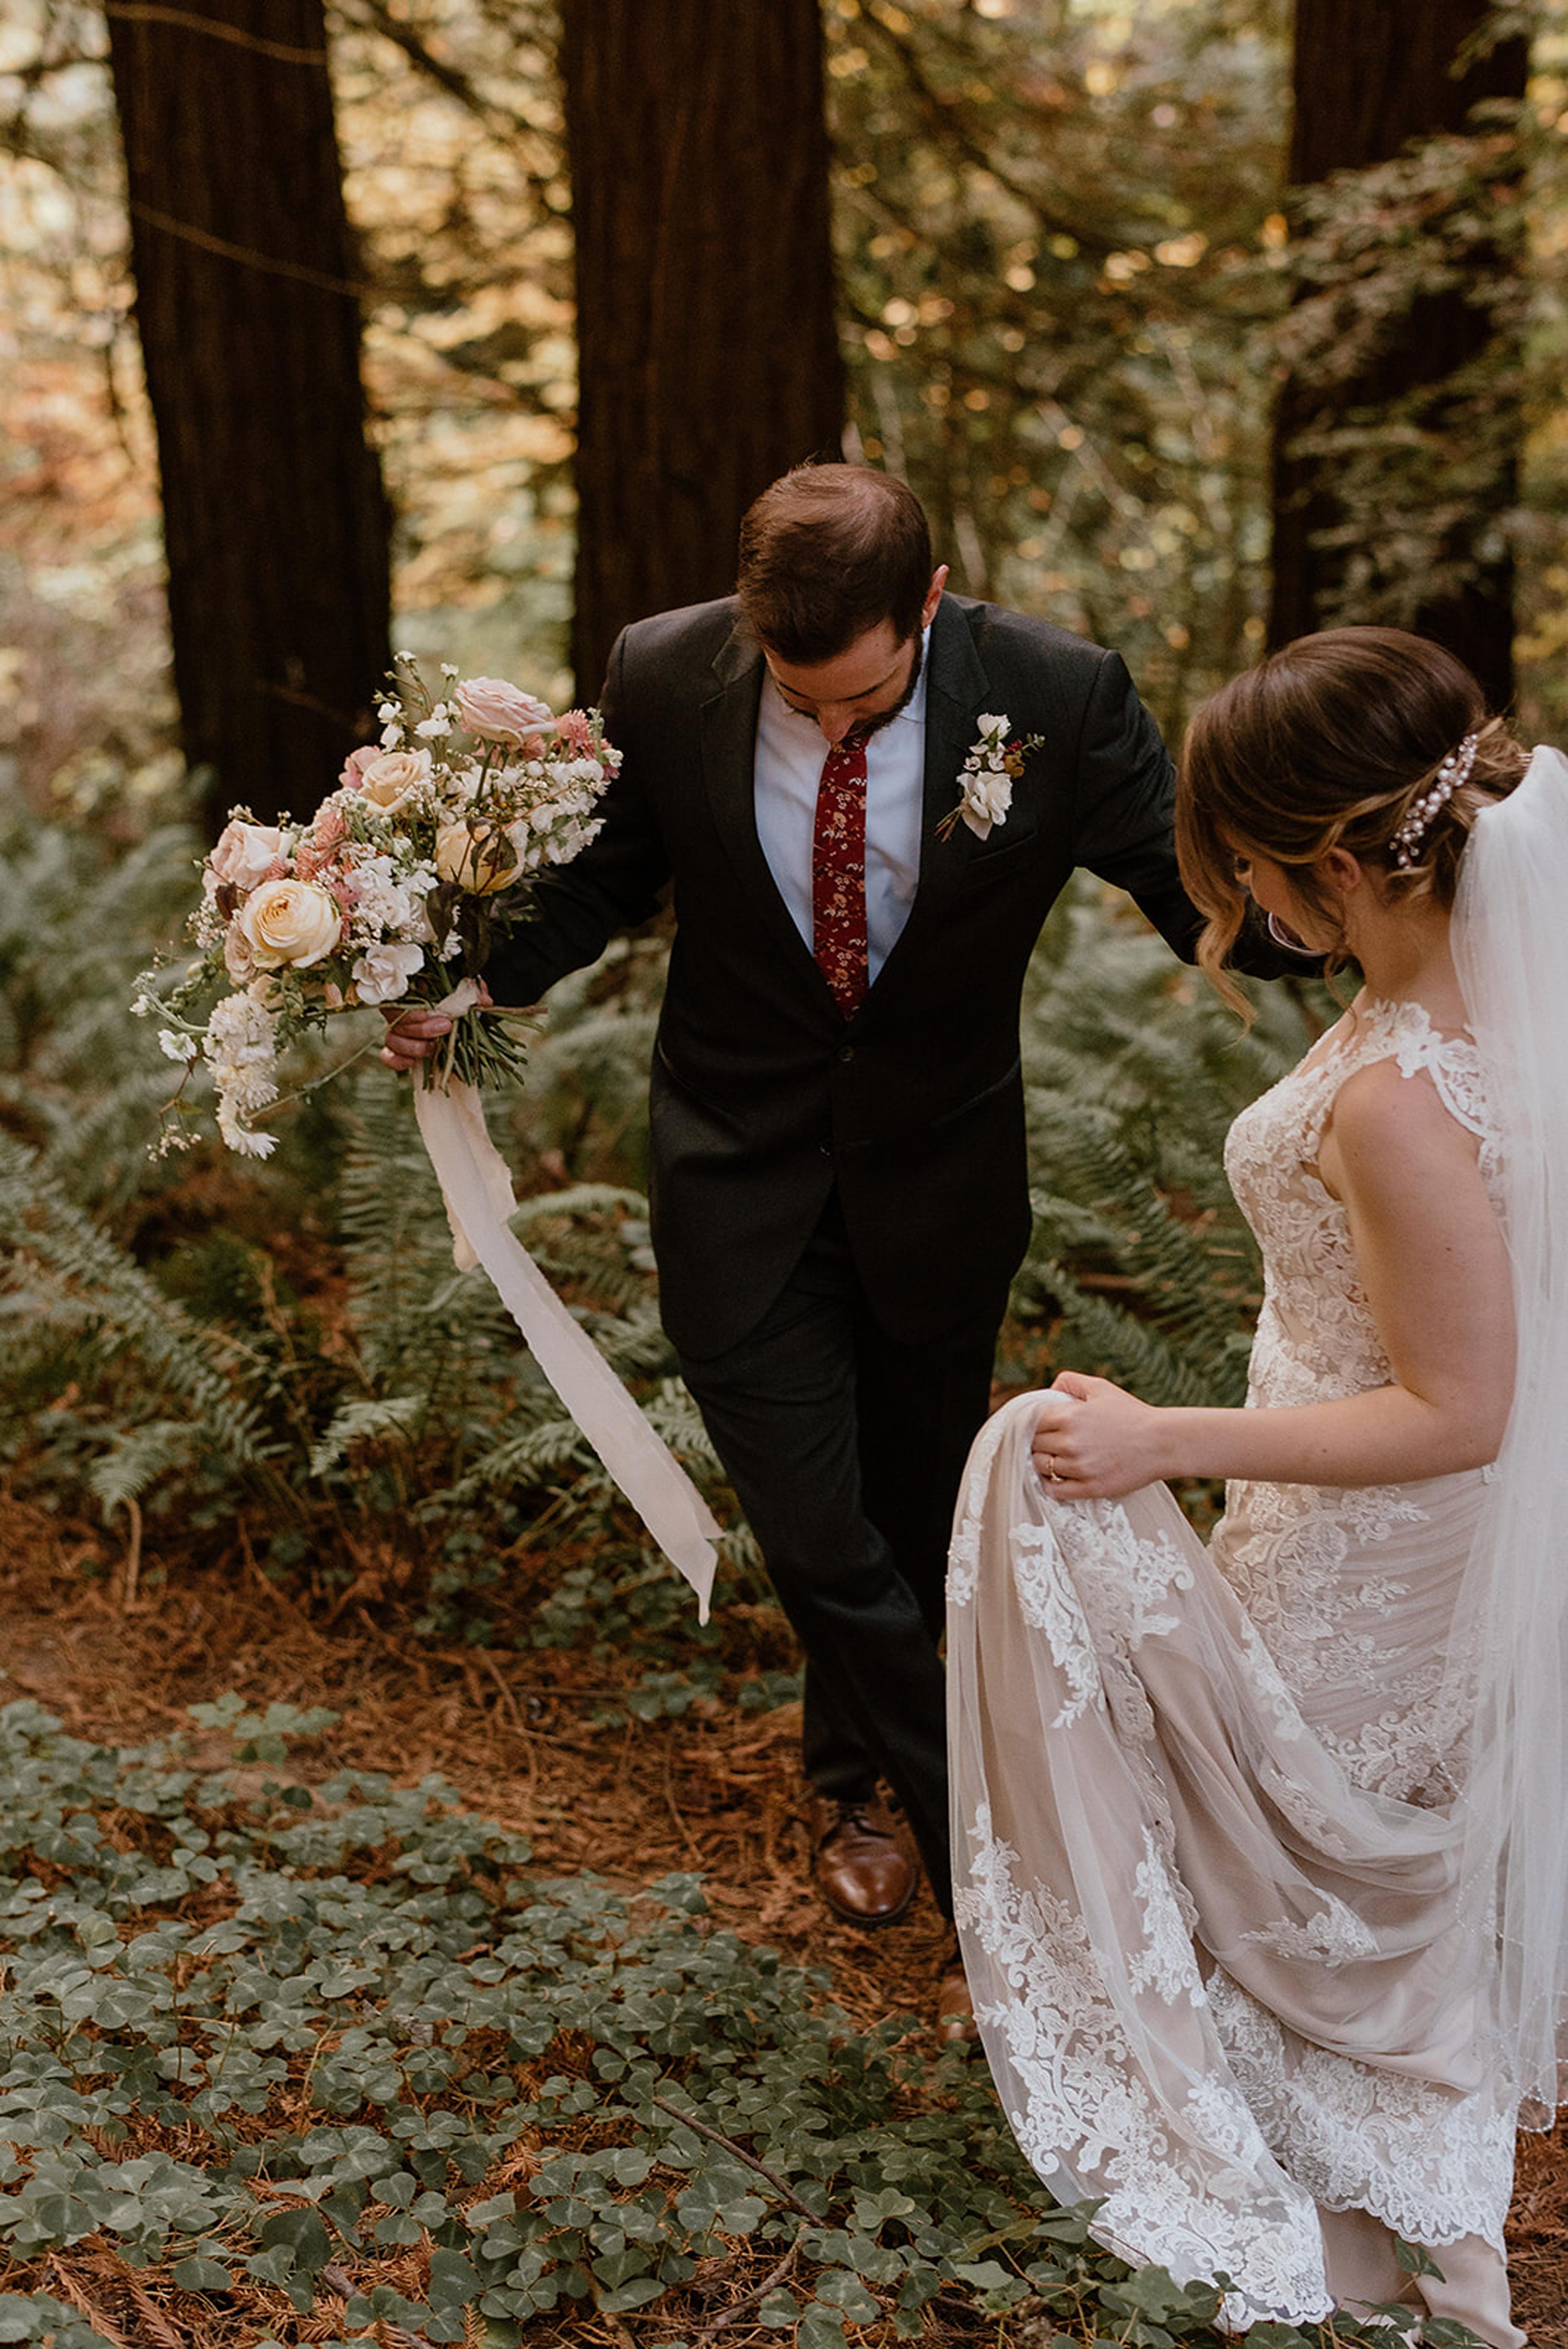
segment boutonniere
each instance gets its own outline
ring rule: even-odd
[[[993,827],[1005,822],[1011,809],[1013,783],[1021,775],[1026,754],[1043,744],[1044,737],[1034,735],[1008,737],[1010,721],[1005,714],[983,714],[978,718],[979,735],[965,757],[960,778],[961,796],[958,804],[939,822],[936,832],[945,841],[960,820],[983,842]]]

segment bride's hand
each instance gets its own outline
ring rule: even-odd
[[[1047,1495],[1054,1499],[1118,1498],[1171,1473],[1163,1458],[1162,1413],[1104,1379],[1064,1371],[1043,1399],[1032,1442],[1032,1460]]]

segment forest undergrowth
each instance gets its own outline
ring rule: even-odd
[[[16,2148],[0,2194],[12,2259],[0,2338],[215,2349],[346,2341],[567,2344],[883,2344],[1218,2343],[1202,2300],[1099,2255],[1026,2178],[975,2053],[938,2048],[930,2023],[944,1931],[928,1902],[874,1937],[830,1924],[810,1895],[808,1820],[793,1769],[799,1711],[706,1697],[679,1716],[638,1722],[625,1705],[636,1675],[586,1652],[520,1651],[504,1619],[496,1645],[445,1647],[418,1631],[408,1599],[331,1610],[270,1580],[242,1539],[226,1554],[164,1552],[165,1578],[124,1609],[104,1529],[11,1502],[0,1506],[7,1640],[0,1729],[5,1844],[5,2132]],[[1521,2312],[1541,2349],[1561,2349],[1568,2152],[1556,2139],[1524,2139],[1511,2249]],[[1256,2349],[1299,2342],[1280,2327]]]

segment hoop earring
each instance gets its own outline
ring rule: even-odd
[[[1269,937],[1277,947],[1296,957],[1315,961],[1323,959],[1321,951],[1305,944],[1298,935],[1286,925],[1274,913],[1267,914],[1265,926]]]

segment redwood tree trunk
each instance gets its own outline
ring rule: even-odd
[[[1466,129],[1471,108],[1481,98],[1523,97],[1529,45],[1521,38],[1501,44],[1456,76],[1455,60],[1491,12],[1487,0],[1297,0],[1290,181],[1296,188],[1398,157],[1410,140]],[[1345,573],[1345,551],[1321,542],[1345,517],[1333,491],[1333,460],[1289,453],[1298,436],[1446,380],[1484,348],[1493,331],[1492,315],[1458,291],[1417,296],[1396,347],[1365,374],[1329,385],[1289,378],[1281,389],[1274,430],[1274,585],[1270,636],[1276,644],[1327,623]],[[1499,512],[1512,502],[1513,481],[1499,478],[1493,512],[1465,516],[1449,550],[1474,566],[1473,581],[1456,594],[1419,604],[1409,624],[1452,648],[1473,667],[1497,707],[1505,705],[1512,691],[1512,568],[1507,553],[1480,553],[1477,542],[1494,536]],[[1475,259],[1495,264],[1496,252],[1481,249]]]
[[[127,164],[138,316],[160,462],[175,676],[188,759],[214,770],[209,809],[246,802],[259,817],[310,809],[363,730],[389,657],[387,517],[377,457],[366,440],[356,261],[342,193],[321,0],[203,0],[200,11],[159,11],[109,0],[111,60]]]
[[[727,593],[735,582],[737,526],[750,500],[789,466],[814,455],[840,456],[844,383],[836,334],[819,0],[763,0],[763,5],[714,5],[714,0],[563,0],[562,56],[575,222],[580,376],[577,479],[581,513],[573,657],[581,693],[596,694],[614,634],[632,618]]]

